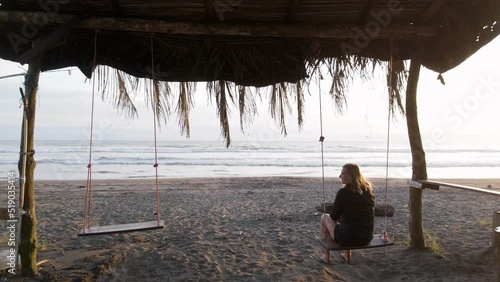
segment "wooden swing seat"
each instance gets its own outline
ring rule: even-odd
[[[107,234],[120,233],[149,230],[160,229],[164,228],[164,220],[158,221],[153,221],[137,223],[121,224],[116,225],[98,226],[82,229],[81,229],[77,236],[83,236],[100,235]]]
[[[371,241],[368,245],[360,246],[345,246],[338,244],[327,245],[324,241],[323,239],[319,238],[317,241],[326,249],[332,251],[350,250],[359,249],[366,249],[371,248],[384,247],[394,245],[394,244],[395,243],[388,239],[385,241],[383,240],[382,235],[374,235],[372,240]]]

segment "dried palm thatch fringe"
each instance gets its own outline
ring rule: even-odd
[[[299,81],[295,84],[295,88],[291,90],[293,91],[290,93],[296,93],[297,111],[297,116],[298,128],[301,129],[303,124],[304,118],[304,109],[305,97],[303,92],[302,85],[301,81]],[[291,87],[293,88],[294,86],[292,83]]]
[[[226,88],[226,81],[222,80],[215,84],[215,91],[216,103],[218,111],[217,114],[219,118],[223,137],[226,141],[226,146],[229,147],[231,141],[229,123],[230,108],[229,110],[228,100],[226,96],[226,90],[228,90],[229,100],[234,103],[234,98],[228,88]]]
[[[246,124],[252,123],[254,118],[257,113],[257,108],[255,98],[249,89],[247,92],[247,88],[243,86],[239,86],[235,85],[238,90],[238,101],[240,117],[240,127],[243,133],[244,132],[244,128]]]
[[[400,114],[404,115],[405,114],[402,100],[401,91],[404,91],[408,75],[404,61],[393,61],[392,69],[388,62],[387,70],[388,70],[388,85],[392,86],[387,88],[391,90],[389,92],[389,98],[390,108],[392,116],[396,116],[396,110],[398,110]],[[392,77],[392,81],[389,81],[389,77]],[[392,76],[389,72],[392,70]]]
[[[373,78],[376,69],[381,67],[387,69],[387,83],[392,85],[392,91],[388,96],[391,107],[391,113],[394,117],[398,113],[404,115],[404,111],[402,95],[406,89],[407,72],[405,62],[400,60],[395,60],[392,69],[392,81],[389,81],[390,73],[389,63],[367,58],[352,56],[347,56],[341,59],[327,58],[319,58],[307,64],[308,70],[307,77],[294,83],[283,82],[266,87],[253,88],[224,80],[212,81],[207,82],[207,92],[209,98],[214,97],[222,135],[227,147],[231,144],[229,121],[232,106],[238,107],[241,131],[244,127],[252,122],[257,113],[256,99],[268,97],[271,117],[276,120],[282,134],[287,136],[286,119],[287,115],[293,112],[292,103],[296,103],[298,125],[300,130],[303,123],[305,98],[303,87],[307,87],[311,96],[317,91],[309,86],[318,72],[322,78],[325,73],[332,78],[332,82],[329,93],[334,102],[334,109],[342,114],[346,104],[346,96],[355,79],[369,80]],[[168,118],[172,113],[172,101],[177,101],[175,111],[177,115],[181,133],[187,137],[190,136],[189,112],[194,106],[195,82],[173,82],[155,81],[153,88],[148,78],[137,78],[120,71],[104,66],[100,66],[97,71],[102,99],[109,99],[117,109],[124,112],[129,117],[136,117],[137,111],[132,99],[139,92],[145,93],[146,100],[158,114],[158,120],[166,123]],[[222,61],[213,59],[215,63]],[[230,55],[230,51],[224,55]]]
[[[185,134],[188,139],[190,136],[189,113],[194,104],[192,97],[195,91],[195,83],[183,82],[178,84],[180,85],[178,101],[176,109],[178,116],[178,122],[181,130],[181,134]]]
[[[283,83],[279,83],[272,86],[272,93],[271,93],[269,109],[270,111],[271,117],[278,121],[281,129],[281,133],[285,136],[287,135],[286,124],[285,120],[287,112],[291,112],[291,108],[287,92],[287,84]]]
[[[109,67],[99,66],[97,68],[98,90],[100,91],[102,100],[109,100],[117,110],[123,113],[126,117],[133,118],[137,118],[137,110],[132,100],[132,94],[135,94],[135,90],[140,80],[121,71]]]

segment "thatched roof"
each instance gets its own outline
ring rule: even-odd
[[[159,81],[180,82],[176,108],[181,129],[189,136],[188,112],[192,104],[193,85],[188,82],[208,81],[208,93],[215,98],[224,138],[230,143],[227,109],[230,103],[238,104],[243,127],[243,120],[251,120],[256,108],[252,95],[245,95],[245,86],[271,86],[271,115],[278,120],[285,134],[284,115],[290,108],[288,93],[295,92],[299,126],[302,122],[303,84],[309,82],[320,65],[333,79],[330,93],[339,105],[343,103],[348,80],[358,75],[365,78],[376,66],[393,59],[392,70],[389,74],[391,89],[388,99],[402,110],[400,92],[404,87],[407,76],[403,60],[419,57],[425,67],[440,73],[444,72],[458,65],[497,36],[500,31],[496,24],[500,17],[500,1],[494,0],[254,0],[196,0],[170,1],[148,0],[139,1],[125,0],[0,0],[0,58],[24,63],[41,56],[41,69],[47,70],[76,66],[88,77],[92,75],[95,43],[97,65],[109,66],[119,70],[112,74],[116,91],[113,95],[117,106],[134,111],[127,93],[122,89],[134,89],[139,82],[130,79],[126,74],[142,78],[151,78],[154,70],[154,78]],[[156,93],[151,103],[160,114],[168,115],[172,111],[171,84],[158,82],[155,87],[150,86],[150,92]],[[101,83],[106,84],[111,71],[99,72]]]
[[[390,56],[390,41],[393,40],[398,60],[409,59],[421,50],[424,66],[437,72],[444,72],[456,66],[499,34],[500,29],[494,24],[500,19],[500,1],[490,0],[311,0],[197,0],[169,1],[147,0],[140,1],[122,0],[97,1],[57,0],[3,0],[0,9],[0,58],[16,61],[26,62],[22,55],[31,49],[33,40],[46,37],[62,26],[73,16],[79,18],[72,24],[67,24],[69,32],[59,31],[62,35],[45,49],[42,62],[42,71],[70,66],[78,66],[87,76],[91,75],[93,51],[94,25],[99,29],[97,60],[99,64],[108,65],[138,77],[149,77],[151,72],[150,45],[149,36],[154,31],[155,63],[158,69],[156,79],[172,81],[205,81],[222,80],[233,81],[240,85],[264,86],[282,82],[295,82],[307,76],[307,62],[312,58],[344,58],[350,53],[369,58],[388,60]],[[29,18],[33,15],[19,12],[40,12],[39,18]],[[352,40],[361,31],[369,37]],[[26,23],[37,23],[32,31]],[[42,23],[48,14],[49,23]]]

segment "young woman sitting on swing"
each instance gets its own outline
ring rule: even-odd
[[[334,203],[332,214],[322,214],[320,225],[320,230],[322,237],[323,245],[327,246],[339,245],[349,247],[354,247],[368,245],[373,238],[374,224],[374,213],[375,199],[371,183],[365,179],[358,165],[350,163],[343,165],[340,176],[341,182],[344,186],[337,192]],[[330,264],[330,250],[326,248],[320,259],[326,264]],[[349,263],[351,255],[351,251],[347,250],[340,254]]]

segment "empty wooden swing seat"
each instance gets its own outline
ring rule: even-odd
[[[368,245],[360,246],[345,246],[338,244],[327,245],[324,240],[320,238],[317,240],[325,249],[333,251],[349,250],[360,249],[366,249],[371,248],[384,247],[394,245],[394,244],[395,243],[388,239],[385,242],[382,235],[374,235],[372,240],[371,241]]]
[[[164,220],[158,221],[153,221],[137,223],[121,224],[115,225],[97,226],[83,229],[81,229],[77,236],[83,236],[100,235],[107,234],[120,233],[149,230],[160,229],[164,228]]]

